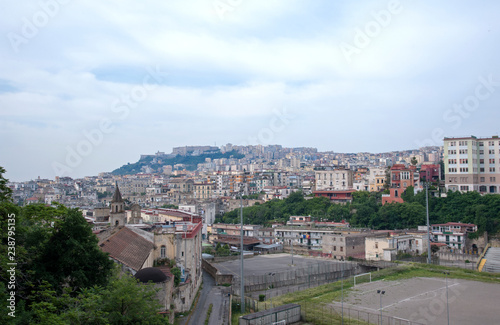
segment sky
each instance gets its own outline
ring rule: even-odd
[[[60,176],[83,177],[114,170],[124,164],[136,162],[141,154],[170,153],[173,147],[188,145],[261,144],[280,144],[286,147],[315,147],[321,151],[377,153],[443,144],[443,137],[475,136],[490,137],[499,133],[500,109],[500,25],[498,1],[422,1],[242,0],[84,1],[68,0],[0,1],[0,165],[7,170],[5,177],[13,181]]]

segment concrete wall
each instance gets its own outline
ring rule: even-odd
[[[274,323],[282,320],[286,320],[286,324],[292,324],[301,321],[301,306],[296,304],[289,304],[274,308],[243,316],[239,320],[239,325],[270,325]]]
[[[445,252],[437,252],[436,254],[435,252],[435,256],[439,257],[440,260],[455,261],[463,261],[468,260],[471,262],[477,262],[478,260],[479,255],[473,254],[464,254],[458,253],[460,254]]]
[[[232,284],[233,277],[232,274],[222,274],[218,271],[216,267],[211,264],[207,261],[206,260],[202,260],[202,266],[205,271],[206,271],[214,278],[216,285]]]

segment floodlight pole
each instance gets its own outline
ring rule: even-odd
[[[385,293],[385,291],[381,290],[377,290],[378,295],[379,293],[380,299],[380,324],[383,324],[383,320],[382,305],[382,295],[386,294]]]
[[[425,183],[426,193],[426,210],[427,226],[428,246],[428,252],[427,263],[430,264],[431,264],[431,246],[430,231],[429,212],[428,193],[428,184],[425,180],[424,185]]]
[[[244,285],[244,265],[243,244],[243,238],[244,234],[243,225],[243,210],[242,199],[243,193],[241,190],[240,195],[240,208],[241,230],[240,252],[241,256],[240,255],[241,263],[241,287],[240,291],[241,297],[241,313],[244,314],[245,312],[245,306]]]
[[[345,265],[341,264],[341,270],[342,268],[341,277],[341,325],[345,324],[343,322],[343,282],[344,270],[344,266]]]
[[[448,292],[448,286],[447,277],[449,274],[449,272],[443,272],[445,273],[446,281],[446,292],[447,308],[447,317],[448,325],[450,324],[449,319],[450,321],[449,316],[449,309]]]

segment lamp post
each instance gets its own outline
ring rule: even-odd
[[[444,271],[446,272],[442,272],[445,274],[446,282],[446,298],[447,302],[446,300],[447,306],[447,319],[448,325],[450,324],[449,319],[449,310],[448,293],[448,287],[447,278],[450,273],[449,271]]]
[[[240,255],[241,261],[241,286],[240,290],[241,298],[241,313],[244,314],[245,312],[245,306],[244,285],[244,264],[243,243],[243,238],[244,234],[243,223],[243,207],[242,200],[243,192],[243,188],[241,188],[240,197],[240,208],[241,230],[241,234],[240,251],[241,257]]]
[[[271,289],[272,283],[270,286],[267,280],[268,278],[266,274],[266,294],[267,296],[267,291]],[[271,278],[273,281],[275,273],[274,272],[271,272],[267,274],[273,278]],[[270,294],[271,309],[272,307],[273,309],[272,298],[272,294]]]
[[[342,269],[341,276],[341,325],[345,324],[343,322],[343,282],[344,270],[344,266],[345,265],[341,264],[341,271]]]
[[[379,290],[377,290],[377,294],[379,294],[380,298],[380,314],[381,322],[380,321],[381,325],[383,323],[382,304],[382,295],[386,294],[385,293],[385,291]]]
[[[429,212],[428,193],[428,184],[425,180],[424,183],[426,190],[426,209],[427,227],[428,247],[428,252],[427,263],[430,264],[431,264],[431,248],[430,231]]]

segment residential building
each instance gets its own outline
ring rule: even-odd
[[[392,261],[398,253],[421,254],[427,250],[427,236],[422,233],[407,233],[387,232],[383,234],[372,236],[367,236],[365,240],[365,256],[366,260],[377,260]]]
[[[452,222],[449,222],[445,224],[433,224],[431,227],[431,239],[432,243],[440,243],[445,244],[451,249],[455,249],[462,250],[466,246],[467,236],[468,233],[477,232],[477,226],[473,224],[469,224]]]
[[[396,164],[391,167],[390,172],[390,194],[382,194],[382,204],[397,202],[398,203],[402,203],[404,202],[401,196],[406,190],[410,186],[414,188],[414,189],[419,186],[418,175],[415,166],[407,166],[403,164]]]
[[[333,190],[348,190],[353,188],[353,171],[348,169],[343,168],[339,168],[335,169],[331,167],[324,170],[315,170],[316,187],[316,191]]]
[[[477,191],[481,193],[500,193],[500,140],[498,136],[494,136],[490,138],[479,138],[472,136],[461,138],[444,138],[445,166],[445,186],[447,190],[466,192],[469,191]]]
[[[352,194],[357,191],[353,189],[349,190],[329,190],[313,191],[314,196],[317,197],[326,197],[333,203],[337,203],[344,204],[348,202],[351,203],[353,199]]]

